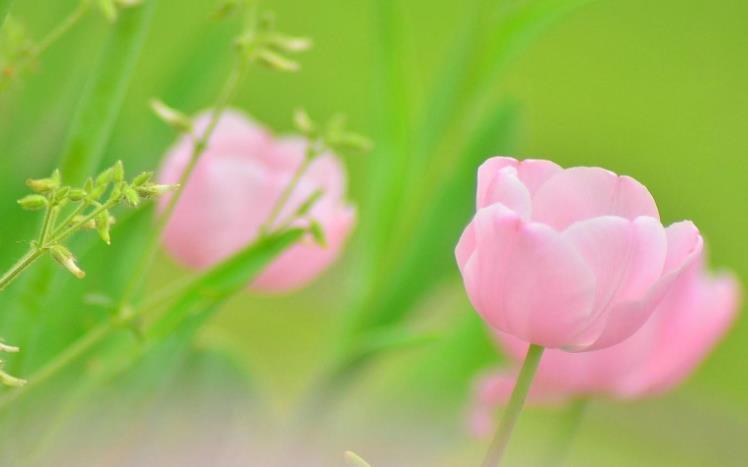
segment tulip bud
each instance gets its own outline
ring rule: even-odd
[[[67,248],[58,244],[51,247],[50,252],[55,260],[75,276],[80,279],[85,278],[85,272],[79,268],[73,255]]]
[[[39,195],[28,195],[18,200],[18,204],[24,209],[29,210],[37,210],[46,208],[49,204],[49,200],[45,196]]]
[[[179,111],[171,107],[159,100],[153,99],[150,104],[152,109],[157,116],[163,121],[176,130],[183,133],[193,133],[193,123],[191,119]]]

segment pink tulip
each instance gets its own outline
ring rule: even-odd
[[[166,249],[175,259],[192,268],[205,269],[229,257],[256,239],[285,187],[289,185],[294,173],[305,157],[306,142],[298,138],[275,138],[266,130],[236,111],[227,111],[220,120],[207,148],[187,183],[184,192],[166,229],[163,240]],[[317,190],[323,190],[323,194],[309,213],[309,217],[320,223],[326,235],[327,247],[322,247],[310,240],[292,247],[275,260],[250,286],[254,291],[281,292],[300,287],[311,281],[335,261],[355,223],[356,210],[344,200],[346,192],[346,174],[338,159],[333,154],[324,154],[315,158],[274,224],[276,228],[287,219]],[[176,183],[188,164],[193,143],[192,138],[184,137],[169,150],[160,174],[161,183]],[[209,115],[204,115],[197,119],[196,130],[200,135],[207,125]],[[161,201],[162,208],[168,202],[166,198]]]
[[[679,222],[665,229],[661,223],[655,202],[645,187],[630,177],[620,176],[604,169],[583,167],[564,169],[549,161],[533,160],[520,161],[504,157],[495,157],[485,162],[478,171],[477,213],[464,232],[456,248],[456,257],[471,303],[490,326],[527,342],[545,347],[579,351],[599,349],[617,344],[634,333],[643,325],[685,267],[699,257],[702,249],[702,238],[692,222]]]
[[[736,316],[739,306],[740,287],[733,276],[726,274],[710,278],[698,264],[694,264],[677,282],[658,307],[649,321],[630,338],[614,346],[594,352],[571,353],[560,350],[545,350],[529,394],[529,403],[550,404],[565,402],[572,399],[605,396],[620,399],[633,399],[663,393],[679,385],[707,355],[725,333]],[[472,429],[479,434],[488,433],[493,422],[492,407],[505,404],[514,386],[516,370],[496,372],[481,379],[477,386],[475,402],[471,417]],[[497,333],[498,342],[511,359],[522,360],[529,344],[507,334]]]

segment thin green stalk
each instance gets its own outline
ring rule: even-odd
[[[507,407],[503,415],[496,433],[490,445],[482,465],[484,467],[495,467],[499,466],[514,427],[521,411],[530,388],[532,381],[541,359],[544,348],[535,344],[531,344],[528,349],[522,368],[520,372]]]
[[[269,231],[288,202],[291,196],[296,189],[299,183],[311,164],[311,163],[315,156],[313,153],[308,153],[293,175],[292,178],[281,194],[273,207],[270,214],[261,229],[262,232]]]
[[[567,458],[582,421],[589,405],[589,399],[579,399],[572,402],[567,409],[557,430],[557,434],[548,451],[548,456],[544,465],[562,466],[565,462]]]
[[[178,182],[178,188],[171,196],[167,205],[160,217],[154,232],[151,237],[138,264],[134,270],[133,278],[126,287],[121,302],[122,307],[126,305],[143,284],[147,272],[155,258],[161,237],[183,193],[187,183],[199,160],[207,148],[210,139],[222,115],[236,91],[247,70],[248,64],[247,60],[240,58],[229,75],[211,115],[208,125],[201,136],[195,141],[189,161]]]
[[[73,28],[85,15],[89,10],[92,2],[84,0],[80,2],[76,8],[68,16],[43,38],[36,44],[32,51],[31,57],[32,61],[36,59],[41,55],[52,45]]]
[[[90,221],[94,219],[102,212],[112,208],[117,205],[120,201],[109,201],[99,206],[98,207],[80,220],[66,227],[64,224],[58,230],[53,233],[50,243],[59,242],[64,240]]]
[[[92,74],[76,112],[62,157],[61,170],[67,184],[73,185],[82,184],[87,176],[96,170],[99,165],[104,148],[108,141],[128,88],[133,76],[135,65],[140,55],[150,23],[151,18],[159,0],[149,0],[138,6],[122,10],[117,21],[113,26],[108,40],[101,53],[100,63]]]
[[[37,248],[32,248],[7,271],[0,277],[0,291],[6,289],[10,283],[14,280],[34,262],[44,254],[44,250]]]

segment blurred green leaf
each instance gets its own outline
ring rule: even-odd
[[[12,2],[12,0],[0,0],[0,27],[2,27],[8,12],[10,9]]]
[[[102,50],[100,61],[97,68],[90,78],[75,115],[62,160],[61,170],[66,183],[79,184],[97,169],[126,94],[149,27],[158,0],[148,0],[144,5],[123,10],[117,22],[111,26],[113,30],[108,41]]]

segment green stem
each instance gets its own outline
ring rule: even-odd
[[[140,54],[152,16],[159,0],[148,0],[141,5],[123,10],[113,27],[109,39],[101,52],[99,64],[89,80],[75,114],[73,123],[67,139],[60,168],[67,184],[75,185],[82,184],[90,173],[94,172],[99,165],[102,154],[122,105],[129,84],[132,78],[136,62]]]
[[[133,277],[126,288],[121,301],[123,306],[129,302],[142,285],[148,270],[154,261],[161,237],[185,189],[187,183],[199,160],[207,148],[210,139],[218,123],[230,100],[237,90],[240,83],[247,70],[248,61],[240,58],[238,62],[234,67],[225,84],[211,115],[208,125],[201,136],[195,141],[189,161],[178,182],[178,188],[171,196],[167,205],[159,220],[155,230],[150,239],[139,262],[135,268]]]
[[[546,465],[562,466],[567,458],[574,439],[578,431],[585,413],[589,404],[589,399],[579,399],[572,402],[565,413],[558,429],[556,438],[551,444],[548,454]]]
[[[268,232],[272,229],[273,225],[285,207],[294,191],[295,191],[299,183],[311,164],[312,160],[316,157],[315,153],[309,151],[293,175],[292,178],[281,194],[273,207],[269,216],[261,228],[261,232]]]
[[[74,11],[70,14],[48,34],[37,43],[32,52],[31,57],[32,61],[36,59],[58,40],[73,28],[89,10],[91,2],[85,0],[80,2]]]
[[[528,349],[522,368],[520,372],[507,407],[503,415],[496,433],[490,445],[482,465],[484,467],[497,467],[501,460],[528,393],[534,376],[543,354],[544,348],[535,344],[531,344]]]
[[[44,254],[44,250],[37,248],[32,248],[7,271],[0,277],[0,291],[6,289],[10,283],[14,280],[35,261]]]
[[[84,225],[95,218],[99,214],[104,211],[110,209],[119,203],[115,201],[108,201],[100,206],[82,219],[66,228],[64,225],[57,231],[53,233],[52,239],[50,239],[50,243],[61,242],[78,230]]]

